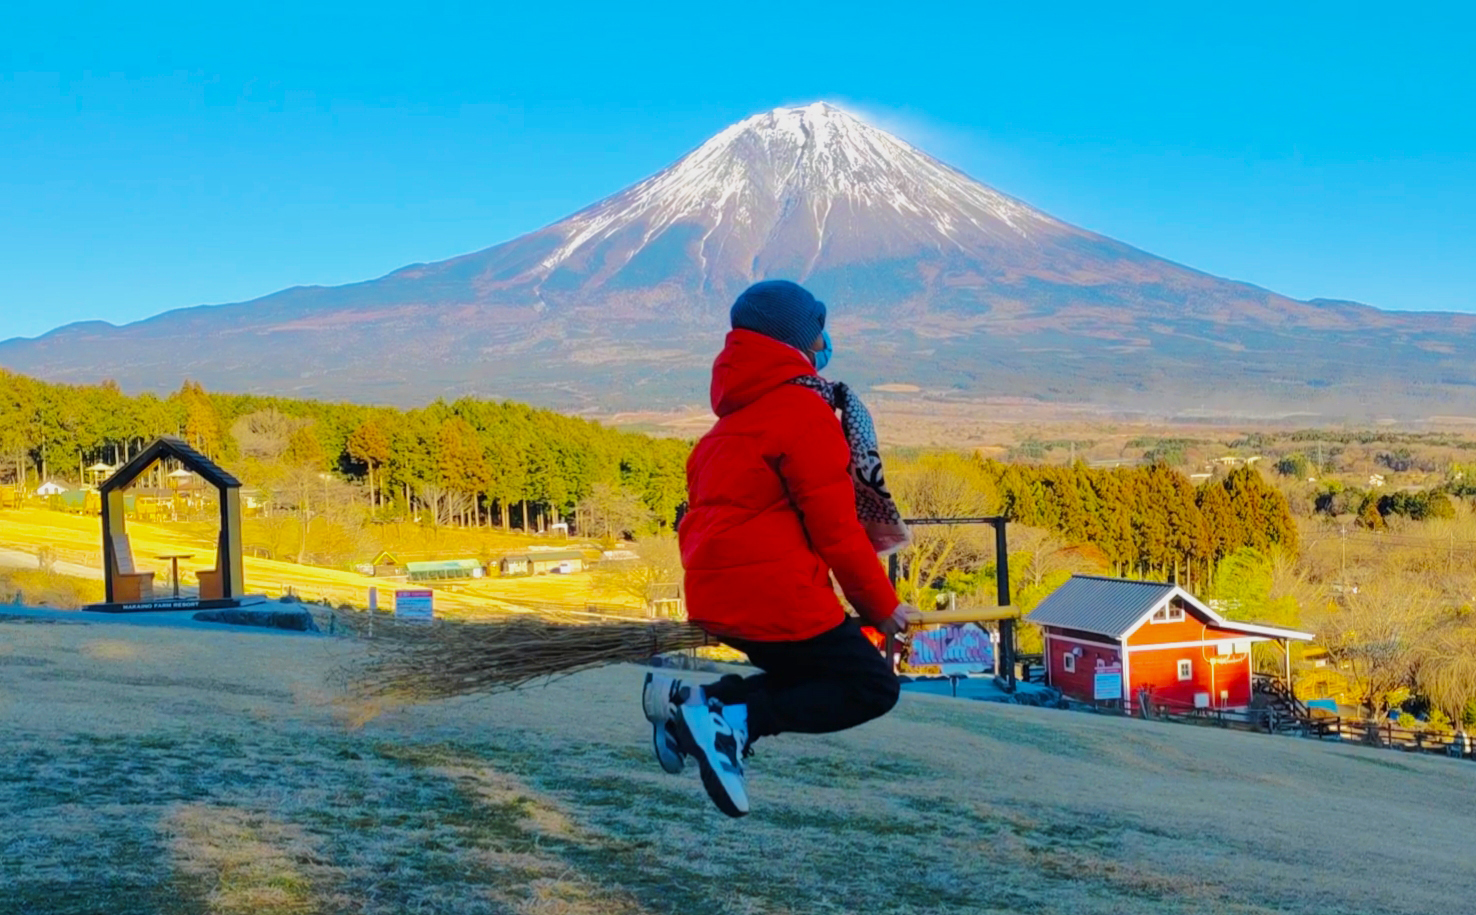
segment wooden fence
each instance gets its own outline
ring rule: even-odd
[[[1292,733],[1309,738],[1356,743],[1367,746],[1443,755],[1476,760],[1476,736],[1401,727],[1392,721],[1376,721],[1341,717],[1314,712],[1298,717],[1291,729],[1276,720],[1277,710],[1269,708],[1241,710],[1207,708],[1198,710],[1189,704],[1139,694],[1138,710],[1142,717],[1242,730],[1276,733]]]

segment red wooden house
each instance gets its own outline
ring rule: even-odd
[[[1275,640],[1285,652],[1290,640],[1311,640],[1312,634],[1283,628],[1227,620],[1183,589],[1173,584],[1075,575],[1026,616],[1027,621],[1041,625],[1045,633],[1045,655],[1050,685],[1070,697],[1085,701],[1130,700],[1145,688],[1155,700],[1188,707],[1246,709],[1251,701],[1251,644]]]

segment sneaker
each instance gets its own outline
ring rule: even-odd
[[[743,754],[747,741],[746,726],[736,727],[724,716],[722,702],[710,698],[705,705],[685,704],[678,707],[675,725],[682,750],[697,760],[705,790],[716,806],[729,817],[741,817],[750,812],[744,775]]]
[[[685,755],[681,750],[674,723],[675,711],[680,702],[685,700],[689,688],[677,679],[647,672],[643,689],[643,708],[648,721],[652,722],[653,750],[660,767],[669,774],[679,774],[685,770]]]

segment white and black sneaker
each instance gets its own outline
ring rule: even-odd
[[[716,806],[729,817],[742,817],[750,811],[744,774],[743,757],[747,739],[746,723],[736,725],[725,716],[723,704],[714,698],[703,704],[681,704],[675,722],[681,749],[697,760],[705,789]]]
[[[646,718],[652,723],[653,749],[657,760],[663,770],[671,774],[680,774],[685,768],[685,755],[680,748],[675,722],[677,708],[686,700],[692,687],[674,678],[648,672],[644,681],[642,701]]]

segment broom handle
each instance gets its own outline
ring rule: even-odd
[[[912,627],[919,626],[997,621],[1018,618],[1019,611],[1009,606],[970,609],[920,612],[910,617]]]

